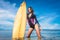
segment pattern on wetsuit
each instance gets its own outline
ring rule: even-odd
[[[34,26],[37,22],[38,24],[38,22],[35,15],[33,13],[29,19],[28,15],[29,17],[29,12],[27,15],[28,23],[32,29],[33,27],[34,29]]]

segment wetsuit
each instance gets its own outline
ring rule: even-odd
[[[38,22],[35,15],[33,13],[30,18],[28,17],[30,13],[28,13],[27,16],[28,23],[30,27],[34,29],[35,24],[38,23]]]

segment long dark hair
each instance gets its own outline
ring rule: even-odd
[[[34,12],[32,7],[31,6],[29,7],[31,10],[32,15],[33,13]]]

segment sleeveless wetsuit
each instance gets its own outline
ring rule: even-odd
[[[33,13],[29,19],[28,15],[29,17],[29,13],[28,12],[27,17],[28,23],[30,27],[34,29],[35,24],[38,23],[38,22],[35,15]]]

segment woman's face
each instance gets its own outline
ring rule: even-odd
[[[31,8],[28,8],[28,12],[31,13]]]

